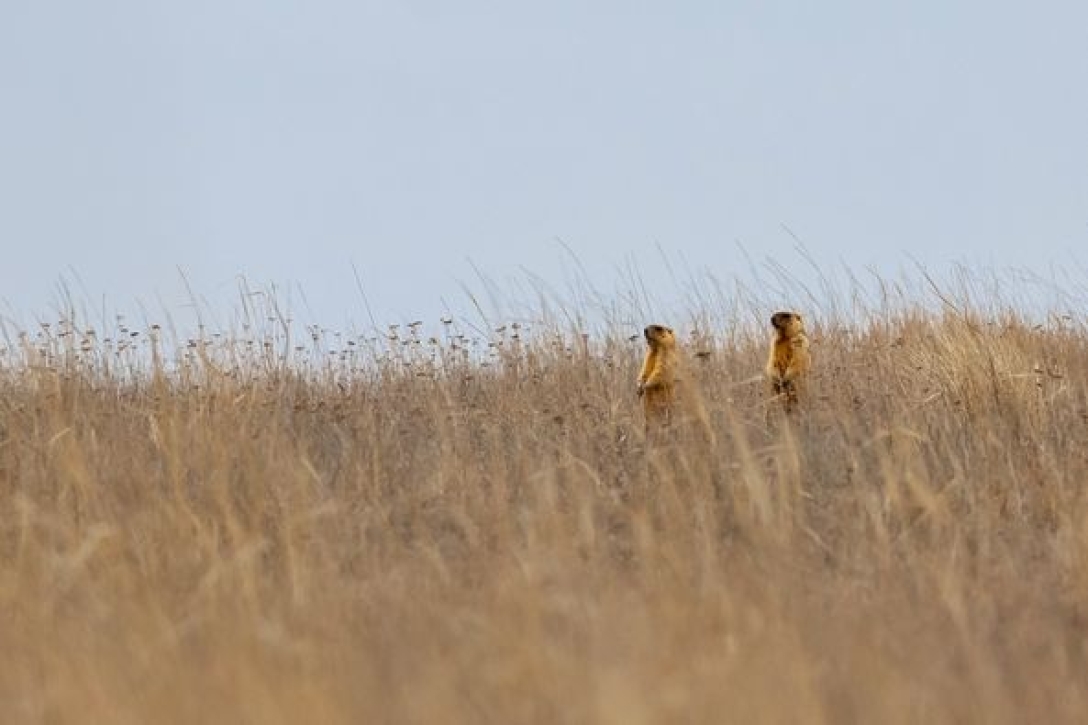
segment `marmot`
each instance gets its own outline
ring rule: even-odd
[[[673,329],[660,325],[654,324],[646,327],[644,333],[648,347],[641,370],[637,380],[637,393],[642,399],[646,427],[648,432],[655,426],[667,426],[671,420],[677,392],[678,354],[675,335]]]
[[[766,371],[770,390],[773,395],[783,397],[787,412],[791,411],[798,403],[798,392],[803,378],[812,366],[808,339],[805,333],[801,315],[793,312],[776,312],[771,318],[774,335],[770,348]]]

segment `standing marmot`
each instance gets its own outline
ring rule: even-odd
[[[641,370],[637,380],[637,391],[642,400],[647,432],[654,426],[659,427],[668,425],[672,417],[677,392],[676,388],[679,359],[674,331],[670,328],[654,324],[646,327],[644,333],[648,347]]]
[[[787,412],[791,411],[798,403],[798,391],[803,378],[812,366],[808,339],[805,333],[802,318],[799,314],[791,312],[777,312],[770,319],[775,332],[771,345],[766,370],[766,374],[772,394],[776,396],[783,396]]]

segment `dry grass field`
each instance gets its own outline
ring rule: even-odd
[[[499,321],[475,333],[454,322],[399,327],[378,338],[296,330],[276,319],[190,340],[157,325],[103,330],[71,318],[8,336],[0,364],[0,723],[1050,723],[1088,720],[1088,327],[1082,315],[1024,318],[1010,305],[984,299],[871,307],[831,318],[805,308],[816,366],[802,414],[785,421],[755,379],[765,361],[767,308],[740,309],[734,325],[717,312],[591,328],[545,320]],[[677,326],[716,441],[710,442],[680,426],[672,442],[647,446],[634,384],[643,343],[630,339],[649,321]]]

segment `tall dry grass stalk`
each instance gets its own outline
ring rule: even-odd
[[[686,346],[705,355],[690,360],[717,442],[680,434],[674,445],[647,447],[633,386],[642,344],[618,327],[602,335],[571,327],[509,325],[480,339],[445,323],[430,340],[418,325],[391,329],[384,339],[304,333],[298,342],[285,324],[179,341],[157,328],[92,333],[72,319],[10,340],[0,370],[0,722],[259,723],[1083,722],[1088,715],[1088,336],[1083,321],[1022,322],[1013,309],[959,306],[943,312],[903,305],[824,323],[809,314],[817,369],[804,415],[789,423],[768,408],[757,376],[766,354],[763,330],[715,327],[694,313]],[[742,310],[759,320],[772,309]]]

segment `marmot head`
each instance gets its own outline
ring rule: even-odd
[[[780,336],[787,339],[791,338],[803,332],[804,328],[801,315],[793,312],[777,312],[771,316],[771,323]]]
[[[647,326],[644,330],[644,334],[648,344],[652,348],[656,349],[660,346],[671,347],[675,345],[675,340],[674,331],[670,328],[660,325],[654,324]]]

